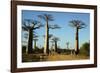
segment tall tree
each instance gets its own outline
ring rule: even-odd
[[[52,42],[54,42],[55,49],[54,47],[56,53],[57,51],[57,43],[59,40],[59,38],[57,37],[53,37],[52,40]]]
[[[82,29],[86,27],[86,24],[80,20],[73,20],[69,22],[71,27],[74,27],[76,30],[76,34],[75,41],[76,45],[75,52],[76,56],[79,52],[79,35],[78,37],[79,33],[79,29]]]
[[[38,29],[43,26],[39,21],[29,19],[25,19],[23,22],[22,28],[24,31],[28,31],[29,32],[28,43],[28,54],[31,54],[32,53],[33,41],[34,32],[37,28]]]
[[[45,41],[44,50],[44,54],[48,55],[49,53],[49,31],[50,27],[52,29],[61,28],[57,25],[49,25],[49,21],[53,21],[54,19],[52,15],[48,14],[44,14],[42,15],[38,15],[38,17],[46,21],[45,28]]]

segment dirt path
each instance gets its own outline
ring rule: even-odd
[[[57,54],[55,55],[49,55],[47,60],[50,61],[63,60],[80,60],[85,59],[89,59],[89,57],[80,55],[79,56],[77,55],[78,56],[72,55],[65,55]]]

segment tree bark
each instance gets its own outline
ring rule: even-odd
[[[79,40],[78,33],[79,29],[77,27],[76,30],[76,37],[75,44],[76,42],[75,54],[77,55],[79,52]]]
[[[44,50],[44,54],[48,55],[49,53],[49,31],[48,20],[47,20],[45,28],[46,29],[45,32],[45,41]]]
[[[31,54],[33,50],[32,45],[33,47],[33,32],[30,28],[29,32],[29,36],[28,45],[28,54]]]
[[[55,41],[55,52],[57,52],[57,41]]]

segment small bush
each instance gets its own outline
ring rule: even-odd
[[[83,44],[80,49],[80,54],[88,56],[90,55],[90,43],[87,43],[87,42]]]

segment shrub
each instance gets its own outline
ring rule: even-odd
[[[87,42],[83,44],[80,49],[80,54],[88,56],[90,55],[90,43]]]

